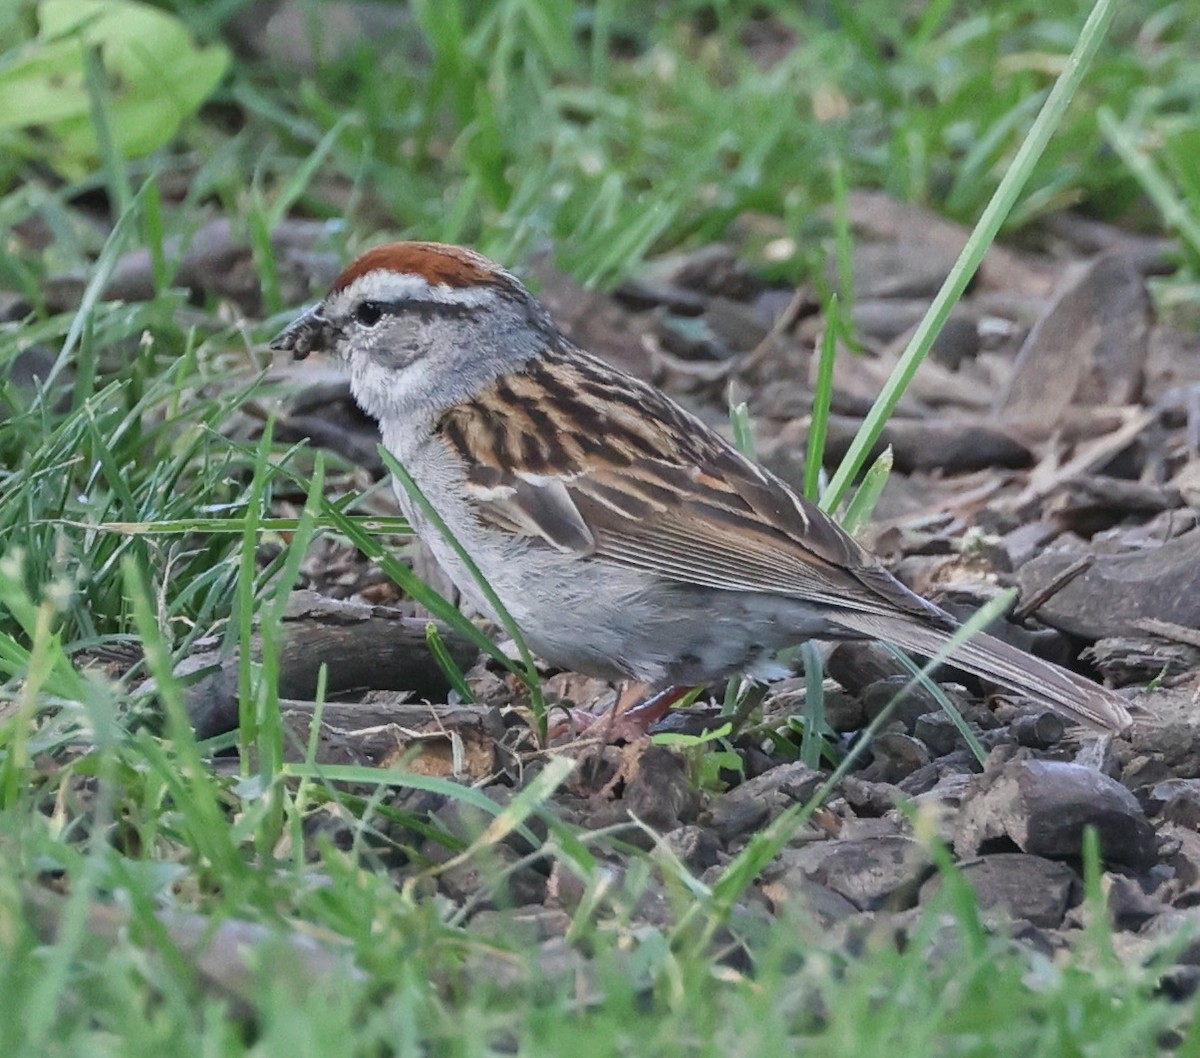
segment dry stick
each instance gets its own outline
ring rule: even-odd
[[[1173,622],[1144,617],[1136,622],[1136,626],[1141,630],[1168,640],[1195,647],[1200,648],[1200,630],[1191,628]]]
[[[295,594],[297,608],[283,622],[279,648],[281,697],[303,699],[312,697],[322,662],[329,663],[328,692],[332,697],[360,689],[410,690],[422,698],[443,696],[448,688],[446,677],[433,665],[426,638],[427,620],[408,617],[394,609],[321,599],[311,593]],[[238,651],[210,650],[191,655],[177,666],[177,675],[188,678],[184,693],[188,715],[200,739],[222,734],[236,725],[238,704],[237,689]],[[478,655],[478,648],[455,630],[442,626],[438,629],[451,657],[460,668],[468,667]],[[260,645],[256,635],[251,645],[256,657]]]
[[[1096,556],[1090,554],[1081,557],[1064,569],[1047,585],[1035,593],[1030,599],[1023,603],[1013,611],[1014,616],[1023,619],[1033,614],[1074,580],[1094,565]]]
[[[1089,472],[1104,459],[1120,451],[1158,418],[1157,410],[1125,409],[1125,422],[1114,431],[1080,446],[1072,458],[1039,483],[1030,483],[1014,501],[1014,505],[1021,506],[1042,500],[1061,484],[1078,475]]]
[[[747,375],[761,365],[774,350],[775,344],[780,337],[795,324],[802,310],[809,303],[809,295],[806,288],[801,287],[796,290],[788,304],[776,318],[769,331],[754,349],[745,354],[735,365],[738,375]]]

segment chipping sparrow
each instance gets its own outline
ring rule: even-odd
[[[399,460],[481,571],[537,653],[554,665],[606,678],[631,678],[655,687],[699,685],[739,671],[765,678],[780,674],[775,652],[807,638],[878,638],[927,655],[939,651],[958,626],[947,613],[907,589],[826,515],[658,390],[573,346],[515,277],[470,249],[404,241],[369,250],[341,272],[327,298],[300,317],[271,343],[299,359],[314,351],[332,352],[348,365],[354,398],[380,422],[384,446]],[[978,634],[949,654],[957,666],[1042,701],[1076,721],[1103,730],[1122,730],[1131,723],[1123,699],[1103,687],[988,636]],[[484,612],[491,612],[471,574],[402,487],[397,498],[407,518],[463,593]]]

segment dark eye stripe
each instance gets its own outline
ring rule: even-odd
[[[456,318],[474,316],[477,309],[470,305],[413,299],[403,299],[394,301],[367,300],[359,303],[355,308],[353,313],[355,321],[364,327],[373,327],[385,316],[405,316],[428,320],[434,318]]]

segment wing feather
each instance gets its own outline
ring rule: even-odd
[[[560,550],[573,551],[690,584],[726,590],[778,594],[866,612],[893,613],[896,608],[939,623],[950,622],[943,612],[907,590],[817,507],[800,497],[654,388],[631,379],[615,381],[614,369],[578,350],[561,350],[529,363],[522,374],[499,381],[472,401],[447,411],[437,429],[467,464],[478,517]]]

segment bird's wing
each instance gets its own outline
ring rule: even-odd
[[[484,522],[560,550],[580,553],[677,581],[720,589],[778,594],[839,608],[886,613],[900,612],[941,623],[950,619],[904,587],[818,508],[736,451],[728,442],[654,388],[616,372],[606,364],[574,349],[531,361],[523,372],[505,375],[477,397],[444,413],[437,431],[465,463],[477,514]]]

